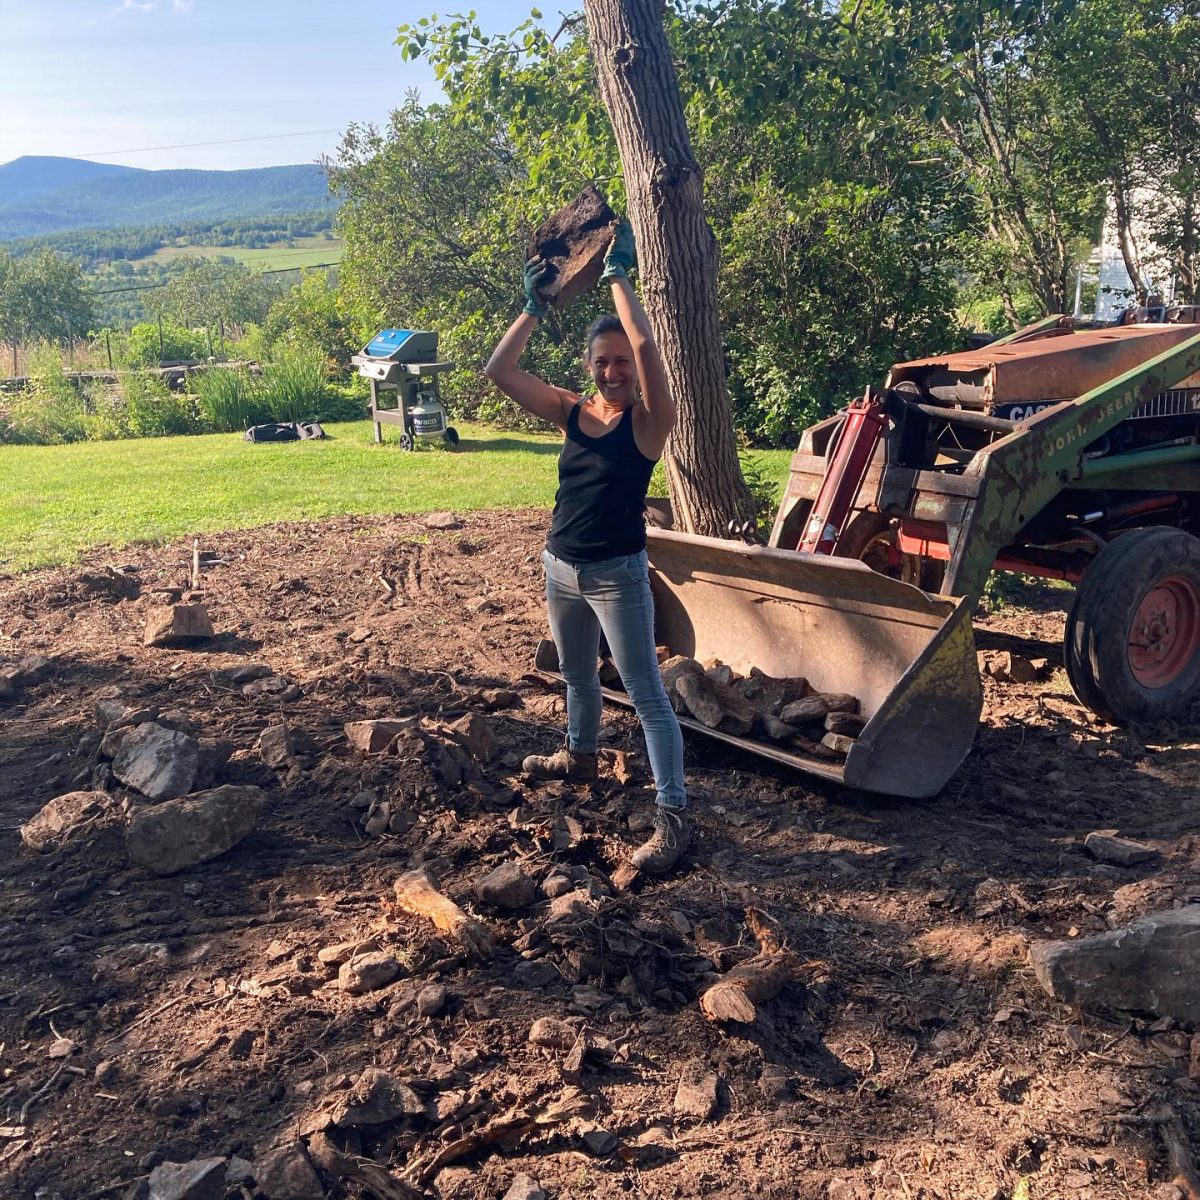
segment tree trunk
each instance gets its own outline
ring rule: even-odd
[[[726,385],[718,311],[716,242],[703,212],[702,173],[692,153],[675,73],[663,27],[661,0],[585,0],[589,41],[605,105],[617,140],[638,248],[643,297],[678,410],[678,421],[664,457],[676,529],[725,538],[730,521],[752,518],[755,504],[740,471]]]

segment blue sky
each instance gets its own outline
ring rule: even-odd
[[[465,3],[405,0],[119,0],[0,0],[0,163],[28,154],[65,155],[148,168],[190,167],[228,169],[313,161],[336,147],[340,130],[354,121],[382,122],[409,88],[417,87],[428,100],[440,94],[427,63],[405,63],[393,42],[397,25],[433,14],[476,9],[489,30],[509,29],[526,17],[537,0],[478,0]],[[187,144],[219,141],[227,144],[202,146]]]

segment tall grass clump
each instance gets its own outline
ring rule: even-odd
[[[44,341],[31,349],[28,358],[29,385],[17,394],[9,408],[4,431],[5,440],[22,443],[52,445],[85,440],[87,436],[83,398],[78,390],[64,375],[59,347]]]
[[[296,422],[321,419],[328,394],[328,363],[320,351],[310,348],[297,348],[286,352],[264,367],[260,386],[262,400],[273,421],[280,422]]]
[[[162,378],[144,373],[127,372],[121,374],[121,385],[126,404],[129,426],[133,437],[148,437],[181,435],[199,432],[201,423],[192,397],[182,393],[173,393]]]
[[[216,432],[242,431],[257,423],[262,418],[263,408],[254,381],[245,371],[231,368],[216,368],[194,374],[194,384],[202,417],[209,428]]]

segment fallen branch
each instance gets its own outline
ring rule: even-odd
[[[398,905],[405,912],[428,919],[441,931],[450,935],[460,942],[467,951],[480,957],[489,957],[494,947],[491,936],[483,924],[468,916],[466,912],[437,889],[423,867],[405,873],[396,879],[394,887]]]
[[[1160,1134],[1166,1150],[1169,1168],[1173,1175],[1172,1181],[1176,1187],[1183,1191],[1187,1200],[1200,1200],[1200,1174],[1192,1151],[1188,1132],[1178,1111],[1172,1108],[1160,1126]]]
[[[540,1112],[518,1112],[514,1110],[448,1144],[439,1150],[424,1165],[414,1164],[409,1170],[409,1175],[422,1187],[427,1186],[443,1167],[464,1157],[508,1141],[514,1141],[536,1130],[560,1124],[588,1110],[591,1103],[586,1096],[573,1096]]]

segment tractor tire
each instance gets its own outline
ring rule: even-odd
[[[1070,683],[1078,700],[1098,715],[1116,724],[1154,721],[1174,714],[1200,695],[1200,539],[1174,527],[1149,527],[1130,531],[1109,543],[1098,555],[1079,584],[1064,634],[1064,661]]]
[[[837,541],[835,556],[859,559],[879,573],[913,584],[928,592],[939,593],[945,576],[946,563],[909,554],[899,554],[899,565],[895,563],[897,534],[887,514],[864,509],[853,516]]]

